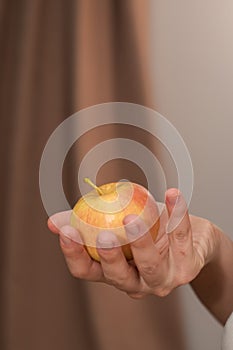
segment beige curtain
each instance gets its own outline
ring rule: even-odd
[[[141,301],[132,300],[122,293],[108,286],[81,281],[70,277],[59,248],[57,237],[50,234],[46,227],[47,216],[40,198],[38,179],[40,158],[47,139],[61,121],[82,108],[98,103],[112,101],[128,101],[150,106],[151,102],[148,66],[148,0],[22,0],[18,1],[0,0],[0,51],[1,171],[0,175],[1,197],[1,266],[1,340],[0,349],[5,350],[69,350],[80,349],[84,350],[135,349],[181,350],[186,348],[181,332],[182,324],[179,301],[176,293],[162,300],[155,297],[149,297]],[[101,182],[125,176],[135,181],[146,183],[141,170],[115,160],[101,175]],[[90,137],[81,140],[73,157],[77,163],[89,148],[101,138],[101,133],[97,128]],[[73,178],[71,166],[66,166],[66,186],[71,203],[77,198],[78,190],[74,193],[72,185]],[[120,135],[132,132],[121,127],[117,129],[108,126],[104,133],[111,137],[112,133]],[[153,150],[154,145],[149,136],[135,133],[135,137]]]

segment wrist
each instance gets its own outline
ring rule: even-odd
[[[227,318],[233,309],[233,301],[232,297],[233,283],[232,275],[233,257],[233,243],[230,237],[229,237],[219,228],[215,225],[211,223],[209,226],[211,229],[208,238],[209,254],[206,255],[205,265],[195,279],[191,283],[191,285],[196,294],[202,302],[217,319],[223,324],[225,323]]]
[[[230,239],[218,226],[212,223],[211,222],[212,230],[212,240],[213,244],[212,253],[208,262],[210,264],[219,264],[224,257],[224,255],[228,253],[230,247],[231,249],[233,245],[229,245]]]

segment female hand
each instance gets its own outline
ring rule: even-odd
[[[178,286],[186,284],[192,281],[206,264],[213,259],[218,247],[218,237],[212,224],[207,220],[189,215],[185,201],[181,193],[176,189],[171,189],[166,192],[165,202],[166,206],[161,215],[159,233],[155,243],[149,232],[140,237],[140,233],[146,225],[137,217],[135,229],[135,215],[129,215],[124,220],[126,232],[132,242],[130,243],[134,261],[127,262],[122,252],[121,247],[117,246],[117,237],[111,233],[101,232],[98,237],[97,245],[102,246],[98,250],[101,262],[99,263],[91,259],[83,245],[77,242],[78,233],[73,227],[69,226],[71,211],[55,214],[48,221],[48,226],[53,233],[60,234],[60,244],[71,274],[77,278],[108,283],[125,292],[133,298],[140,298],[148,294],[154,294],[161,297],[167,295]],[[169,227],[173,229],[168,234]]]

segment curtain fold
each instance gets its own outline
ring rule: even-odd
[[[77,280],[70,276],[59,248],[57,237],[49,233],[46,227],[47,216],[41,201],[38,182],[40,158],[47,139],[60,122],[78,110],[99,103],[114,101],[125,101],[152,106],[148,66],[148,34],[147,30],[149,1],[139,0],[69,0],[25,0],[17,2],[2,0],[0,4],[0,55],[1,165],[0,181],[1,191],[1,288],[1,349],[6,350],[65,350],[81,349],[86,350],[145,349],[185,350],[178,292],[163,300],[152,296],[141,301],[132,300],[124,294],[108,286]],[[78,189],[74,194],[72,167],[80,162],[86,151],[102,138],[98,127],[90,137],[82,138],[75,148],[66,172],[65,186],[73,202],[78,194]],[[107,165],[101,176],[102,182],[123,176],[132,177],[132,166],[127,165],[123,160]],[[105,134],[109,138],[127,134],[132,136],[132,131],[110,125],[105,128]],[[138,182],[145,183],[145,178],[139,169],[134,167],[133,176]],[[149,137],[144,142],[154,147],[153,140]],[[144,136],[135,134],[140,141],[144,140]]]

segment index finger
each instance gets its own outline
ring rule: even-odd
[[[73,210],[67,210],[69,211],[65,211],[57,213],[53,215],[48,219],[47,223],[49,230],[56,234],[59,234],[60,232],[61,227],[68,225],[70,225],[70,219],[72,211]]]

